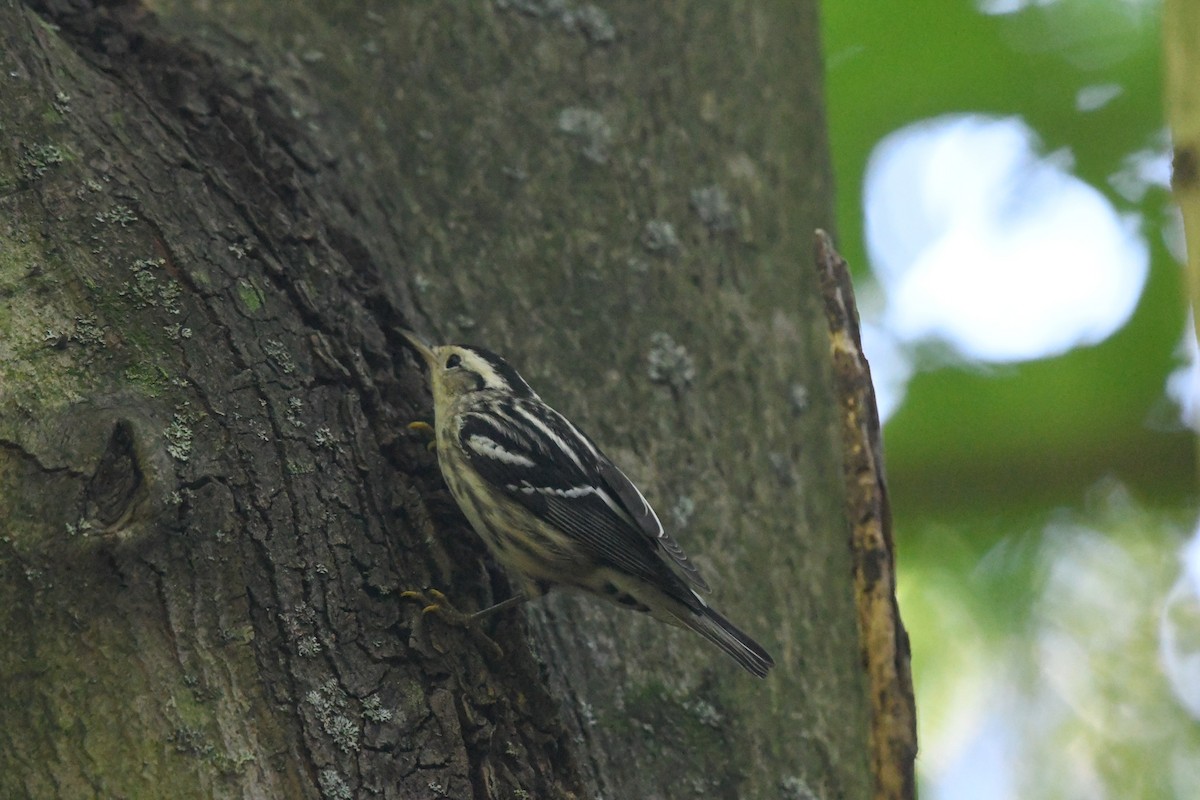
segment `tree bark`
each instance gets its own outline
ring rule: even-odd
[[[133,3],[2,1],[0,300],[0,677],[0,797],[858,798],[868,796],[867,708],[855,616],[827,338],[808,254],[811,231],[832,216],[815,14],[811,3],[614,3],[599,7],[527,0],[331,8],[321,3],[162,7],[162,21]],[[471,339],[506,354],[546,399],[590,432],[644,490],[715,587],[713,603],[764,643],[780,665],[764,683],[748,678],[698,638],[587,597],[554,596],[497,619],[486,637],[446,625],[399,596],[406,588],[439,587],[464,610],[506,597],[508,586],[445,492],[433,457],[404,424],[430,415],[423,378],[395,330],[403,324],[436,340]]]

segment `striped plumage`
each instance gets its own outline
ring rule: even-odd
[[[716,644],[750,672],[763,678],[774,662],[764,649],[713,609],[696,592],[710,590],[679,546],[667,533],[640,491],[588,438],[559,413],[548,407],[510,365],[493,353],[478,347],[451,345],[430,348],[413,335],[404,334],[430,367],[439,465],[448,487],[471,524],[514,578],[522,582],[525,597],[538,597],[554,585],[575,587],[695,631]]]

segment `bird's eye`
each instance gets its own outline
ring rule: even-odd
[[[448,370],[459,366],[462,360],[460,355],[456,354],[452,354],[447,358],[445,366]]]

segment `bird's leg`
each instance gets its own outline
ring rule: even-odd
[[[522,593],[518,593],[506,599],[489,607],[469,615],[469,619],[473,622],[478,622],[494,614],[516,606],[524,602],[528,599],[526,595]]]

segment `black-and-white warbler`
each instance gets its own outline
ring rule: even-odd
[[[752,674],[763,678],[775,662],[763,648],[708,605],[697,592],[710,589],[635,486],[580,430],[542,401],[519,374],[500,357],[482,348],[462,345],[428,346],[413,334],[403,333],[429,367],[435,419],[434,424],[439,466],[451,493],[472,525],[523,591],[497,608],[542,595],[553,585],[579,588],[678,626],[692,629],[721,648]]]

